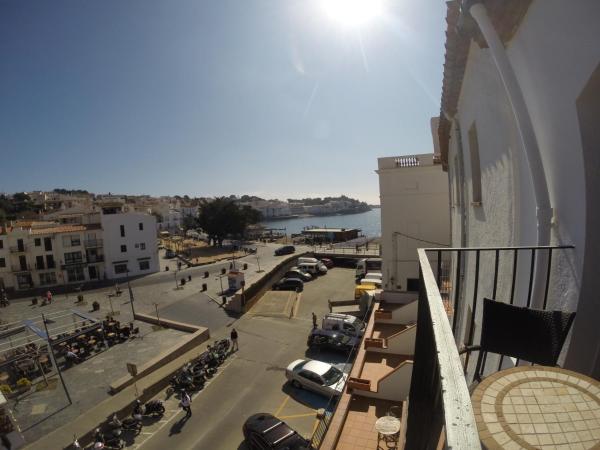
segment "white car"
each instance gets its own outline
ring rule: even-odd
[[[344,388],[348,375],[330,364],[315,360],[297,359],[286,367],[286,376],[293,386],[297,388],[304,388],[329,397],[340,395]]]

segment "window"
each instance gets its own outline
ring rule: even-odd
[[[6,263],[5,258],[0,258],[0,268],[2,268],[6,267]]]
[[[56,275],[53,271],[48,273],[40,273],[39,275],[40,281],[40,285],[51,285],[56,284]]]
[[[124,225],[120,225],[120,233],[121,237],[125,237],[125,227]]]
[[[46,265],[48,269],[56,268],[55,267],[55,263],[53,257],[53,255],[46,255]]]
[[[82,263],[82,254],[79,250],[78,252],[73,252],[65,253],[64,256],[65,263],[66,265],[73,264]]]
[[[35,238],[34,240],[34,244],[36,247],[40,247],[41,245],[41,238]]]
[[[145,243],[140,243],[139,246],[140,250],[145,250],[146,248],[146,247]]]
[[[64,247],[68,247],[77,246],[81,245],[81,243],[79,235],[66,235],[62,237]]]
[[[83,272],[83,267],[79,266],[75,267],[72,267],[67,269],[67,277],[69,282],[80,281],[84,281],[85,279],[84,270]]]
[[[36,269],[44,269],[44,259],[43,255],[40,255],[36,256]]]
[[[115,274],[120,274],[129,272],[128,271],[127,264],[115,264],[114,266],[114,270]]]
[[[469,129],[468,134],[470,154],[471,168],[472,198],[472,204],[476,206],[480,205],[482,200],[481,175],[480,159],[479,157],[478,138],[475,123],[473,123]]]
[[[3,240],[0,240],[0,249],[4,248]]]
[[[149,270],[150,268],[149,261],[139,261],[139,269],[142,270]]]
[[[122,245],[120,246],[121,252],[127,252],[127,247],[126,245]]]
[[[45,251],[52,251],[52,239],[49,237],[45,237],[44,239],[44,243]]]
[[[140,222],[138,225],[140,231],[141,231],[145,228],[143,228],[143,223]]]

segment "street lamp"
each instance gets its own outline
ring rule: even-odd
[[[129,271],[127,267],[127,284],[130,298],[130,302],[133,316],[134,321],[135,319],[135,315],[134,304],[134,297],[132,289],[130,285],[130,280]]]

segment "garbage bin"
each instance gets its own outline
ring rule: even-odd
[[[208,284],[204,283],[202,285],[202,291],[207,291],[207,285]]]
[[[248,264],[246,263],[244,263],[243,268],[243,270],[247,270],[248,266]]]
[[[208,278],[209,277],[209,273],[210,272],[206,271],[204,273],[204,278]]]

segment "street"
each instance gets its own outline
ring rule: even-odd
[[[161,420],[144,428],[131,447],[145,450],[171,448],[221,449],[225,450],[246,448],[243,443],[242,426],[247,417],[258,412],[266,412],[277,415],[306,437],[310,437],[316,425],[316,410],[327,406],[327,398],[302,390],[298,390],[287,384],[284,372],[286,366],[295,359],[309,357],[339,364],[346,363],[346,355],[324,353],[313,355],[307,352],[306,339],[312,327],[311,312],[315,312],[320,319],[328,310],[327,299],[352,299],[354,284],[354,270],[334,268],[327,275],[305,284],[305,290],[298,297],[293,318],[266,317],[250,312],[235,322],[234,326],[239,334],[240,349],[228,358],[217,374],[204,389],[196,395],[192,404],[193,415],[186,422],[175,398],[166,400],[167,414]],[[229,328],[212,337],[228,336]],[[165,399],[164,393],[157,398]]]

